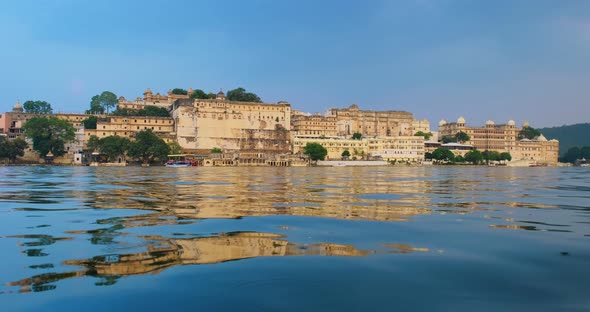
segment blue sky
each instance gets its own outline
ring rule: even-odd
[[[356,102],[362,109],[411,111],[418,119],[427,118],[433,127],[443,118],[451,120],[463,115],[469,124],[480,125],[490,118],[497,122],[529,120],[534,127],[552,126],[590,121],[590,0],[505,0],[483,1],[464,0],[350,1],[269,0],[241,1],[162,1],[6,0],[0,6],[0,111],[9,111],[16,100],[47,100],[56,111],[81,112],[88,108],[91,97],[106,89],[129,98],[140,96],[147,87],[161,94],[172,88],[199,88],[209,91],[227,90],[240,86],[258,94],[266,102],[289,101],[294,108],[309,112],[322,112],[331,107],[345,107]]]

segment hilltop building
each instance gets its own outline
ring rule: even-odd
[[[293,109],[291,117],[291,131],[294,136],[302,135],[323,136],[329,137],[338,135],[337,126],[337,118],[333,116],[326,116],[318,113],[314,114],[304,113]]]
[[[85,129],[85,140],[87,140],[93,135],[99,138],[116,135],[121,137],[132,138],[138,132],[149,129],[161,138],[167,143],[175,141],[176,138],[171,134],[174,129],[173,119],[169,117],[139,116],[113,116],[99,119],[96,129]]]
[[[495,124],[492,120],[488,120],[484,127],[471,127],[467,126],[464,117],[459,117],[456,122],[448,122],[442,119],[439,123],[439,134],[441,138],[445,136],[452,136],[461,131],[469,135],[471,139],[467,143],[481,151],[487,150],[501,152],[509,152],[514,162],[520,160],[542,163],[550,165],[554,165],[558,163],[559,149],[559,142],[556,140],[548,140],[542,135],[532,140],[525,139],[519,140],[518,136],[522,127],[517,127],[515,122],[512,119],[505,124]],[[524,122],[523,127],[527,127],[529,126],[528,122]]]
[[[354,104],[346,108],[342,109],[336,108],[329,109],[327,115],[336,119],[337,135],[342,136],[350,136],[356,132],[360,133],[364,136],[413,136],[417,131],[430,132],[430,126],[427,120],[420,120],[414,119],[412,113],[401,111],[383,111],[359,110],[358,105]]]
[[[227,100],[224,93],[220,90],[215,99],[177,99],[172,106],[172,116],[175,128],[173,132],[179,144],[183,149],[191,151],[209,151],[213,148],[220,148],[225,151],[233,151],[277,153],[287,153],[291,151],[291,144],[289,132],[291,127],[291,104],[283,101],[276,103],[240,102]]]

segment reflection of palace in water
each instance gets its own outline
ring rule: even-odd
[[[431,213],[430,206],[430,196],[424,195],[431,192],[433,181],[411,179],[401,176],[397,179],[385,179],[390,173],[384,172],[371,177],[361,168],[344,168],[340,175],[334,172],[327,173],[311,169],[305,170],[286,170],[273,168],[263,171],[250,172],[247,168],[237,170],[233,168],[220,172],[218,167],[214,171],[207,168],[199,168],[191,171],[179,171],[171,172],[167,180],[134,182],[132,178],[126,177],[121,179],[121,184],[114,183],[114,187],[104,192],[91,192],[90,196],[97,196],[91,201],[94,208],[118,208],[151,210],[167,215],[195,219],[220,218],[237,218],[250,216],[287,215],[321,217],[344,219],[361,219],[381,221],[402,221],[412,216]],[[306,176],[319,174],[313,178],[313,184],[307,182]],[[105,172],[105,179],[112,180],[112,172]]]
[[[358,250],[354,246],[327,243],[305,244],[297,244],[286,241],[278,234],[251,232],[235,232],[217,236],[182,239],[169,239],[158,236],[144,238],[152,244],[147,246],[147,252],[127,254],[118,254],[97,256],[90,259],[65,261],[63,264],[83,267],[84,269],[76,271],[42,274],[9,283],[8,286],[20,286],[20,292],[53,290],[56,286],[50,284],[61,280],[71,278],[89,276],[105,278],[96,285],[112,285],[121,277],[140,274],[157,273],[169,267],[180,265],[199,264],[211,264],[257,257],[284,256],[365,256],[379,252],[386,253],[408,253],[416,251],[429,251],[424,248],[416,248],[403,244],[390,244],[384,245],[382,250]]]

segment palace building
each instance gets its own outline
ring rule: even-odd
[[[227,100],[224,93],[220,90],[215,99],[178,99],[173,103],[172,112],[175,128],[173,132],[182,149],[196,151],[209,151],[213,148],[219,148],[225,151],[243,151],[252,152],[257,151],[269,153],[283,153],[291,151],[290,131],[291,127],[291,105],[287,102],[281,101],[277,103],[240,102]]]
[[[293,135],[337,136],[338,135],[337,126],[337,118],[332,116],[326,116],[319,114],[308,114],[293,110],[291,118],[291,131]]]
[[[338,137],[302,136],[295,136],[293,144],[293,154],[302,153],[307,143],[318,143],[327,149],[327,160],[338,160],[342,159],[342,154],[346,149],[350,154],[350,158],[369,159],[375,159],[403,161],[412,162],[420,162],[424,160],[424,138],[421,136],[404,136],[363,138],[359,140],[349,139]]]
[[[441,138],[445,136],[452,136],[461,131],[470,136],[470,140],[466,143],[481,151],[487,150],[500,152],[508,152],[511,154],[513,161],[518,160],[528,161],[554,165],[558,163],[559,149],[559,142],[556,140],[548,140],[542,135],[532,140],[525,139],[519,140],[518,136],[523,127],[529,126],[528,122],[525,122],[522,127],[517,127],[515,122],[512,119],[505,124],[496,124],[489,119],[483,127],[468,127],[464,118],[460,117],[456,122],[448,122],[442,119],[439,123],[439,133]]]
[[[109,136],[117,136],[131,138],[138,132],[149,129],[161,138],[167,143],[175,141],[175,137],[170,134],[174,131],[173,118],[167,117],[141,116],[112,116],[102,120],[97,121],[97,129],[85,129],[85,139],[88,140],[93,135],[99,138],[103,138]]]
[[[349,136],[357,132],[365,136],[413,136],[416,132],[421,131],[426,133],[430,131],[430,126],[428,120],[420,120],[414,119],[412,113],[401,111],[383,111],[359,110],[358,105],[354,104],[345,109],[334,108],[328,110],[328,116],[336,118],[337,135],[342,136]]]

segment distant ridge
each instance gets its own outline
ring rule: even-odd
[[[580,147],[585,146],[590,146],[590,123],[579,123],[581,124],[566,125],[557,127],[543,128],[537,129],[548,139],[555,139],[559,140],[560,144],[560,155],[562,155],[570,148],[576,146]]]

